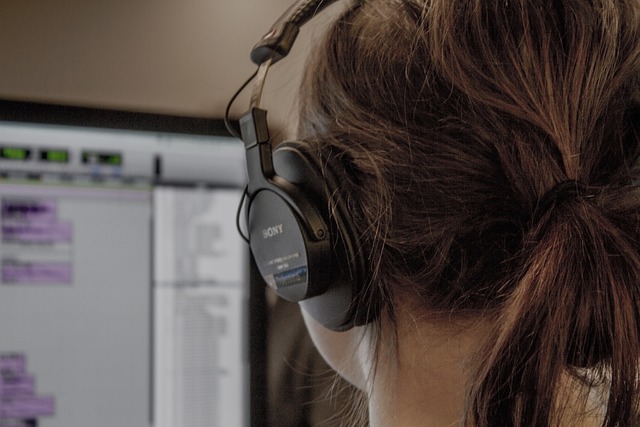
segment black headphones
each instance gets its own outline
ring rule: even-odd
[[[307,313],[330,330],[342,331],[370,322],[378,313],[377,298],[371,298],[366,251],[360,244],[345,202],[335,189],[340,188],[334,165],[320,161],[302,142],[284,142],[272,151],[265,110],[258,108],[268,68],[288,54],[302,25],[336,0],[302,0],[290,7],[251,52],[251,60],[260,67],[250,81],[255,78],[250,109],[240,120],[241,137],[245,144],[248,179],[245,207],[248,237],[252,253],[262,278],[278,295],[288,300],[301,303]]]

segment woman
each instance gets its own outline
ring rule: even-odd
[[[371,0],[349,6],[311,56],[301,93],[299,136],[322,158],[339,162],[344,172],[341,197],[348,201],[361,240],[368,249],[373,291],[380,296],[382,311],[375,323],[345,332],[331,332],[307,317],[308,326],[321,353],[340,373],[368,393],[371,426],[506,426],[589,425],[628,426],[637,423],[640,344],[640,57],[640,4],[639,0]]]

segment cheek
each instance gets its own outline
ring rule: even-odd
[[[366,327],[355,327],[345,332],[337,332],[327,329],[308,315],[305,310],[301,309],[306,326],[316,347],[327,363],[341,376],[361,390],[367,390],[367,380],[371,367],[371,354],[368,335]]]

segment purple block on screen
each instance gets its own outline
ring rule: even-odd
[[[72,230],[71,223],[39,223],[17,224],[2,224],[2,237],[3,241],[15,241],[27,243],[60,242],[71,242]]]
[[[3,284],[71,284],[72,280],[72,267],[71,263],[53,263],[41,262],[39,263],[17,263],[15,264],[11,263],[2,265],[1,270],[1,278]]]
[[[35,379],[29,375],[20,375],[14,376],[10,375],[8,376],[0,376],[0,396],[35,395]]]
[[[2,219],[5,220],[11,219],[28,221],[53,222],[57,219],[57,206],[55,200],[45,199],[35,199],[31,200],[25,199],[24,200],[9,198],[2,199]]]
[[[43,416],[50,416],[54,414],[55,410],[54,398],[51,396],[42,397],[32,396],[19,396],[17,397],[3,397],[0,401],[0,418],[35,418]]]
[[[8,353],[6,354],[0,354],[0,375],[5,376],[23,376],[26,372],[26,358],[24,354],[12,353]]]

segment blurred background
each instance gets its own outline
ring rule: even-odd
[[[60,0],[54,1],[2,0],[0,6],[0,161],[0,198],[2,202],[2,238],[0,245],[3,275],[0,285],[0,405],[0,425],[13,427],[106,425],[183,427],[328,426],[342,424],[351,391],[323,362],[308,339],[296,306],[251,293],[251,310],[247,313],[247,283],[262,290],[262,284],[249,275],[248,251],[235,231],[235,210],[242,191],[244,173],[241,144],[227,137],[221,123],[228,100],[255,69],[248,56],[251,48],[290,4],[290,0]],[[304,57],[336,11],[335,5],[303,29],[290,57],[272,67],[263,98],[273,132],[290,134],[295,122],[294,96]],[[72,268],[56,278],[37,277],[31,261],[50,257],[67,262]],[[185,380],[182,370],[208,368],[205,378],[233,377],[226,369],[239,369],[240,383],[203,384],[203,380]],[[184,294],[179,269],[157,267],[159,262],[192,264],[191,290]],[[35,128],[2,122],[14,107],[21,109],[18,119],[38,124]],[[231,110],[235,119],[247,108],[249,91],[244,92]],[[226,415],[212,414],[211,407],[222,408],[235,395],[240,395]],[[225,282],[239,285],[236,293],[205,287]],[[42,119],[53,116],[68,127],[40,127]],[[131,294],[128,280],[136,274],[144,285]],[[97,121],[112,129],[82,129],[83,124]],[[216,396],[187,389],[192,386],[216,390]],[[206,361],[209,354],[238,360]],[[163,120],[172,121],[160,132],[153,127]],[[222,352],[217,346],[227,343],[236,347]],[[213,271],[220,265],[231,266],[228,272]],[[201,345],[208,335],[214,338],[208,347]],[[147,133],[128,132],[131,125]],[[35,286],[14,286],[40,280]],[[92,268],[101,267],[99,281]],[[179,250],[196,251],[182,256]]]
[[[199,117],[221,117],[229,98],[255,68],[249,59],[249,50],[291,3],[287,0],[144,0],[133,1],[69,0],[45,1],[3,0],[0,9],[0,98],[67,104]],[[316,33],[330,13],[326,13],[304,29],[288,62],[275,65],[264,96],[276,126],[283,125],[281,112],[291,107],[289,98],[283,91],[294,89],[299,70],[299,58],[303,57]],[[234,112],[239,113],[247,105],[239,102]]]

